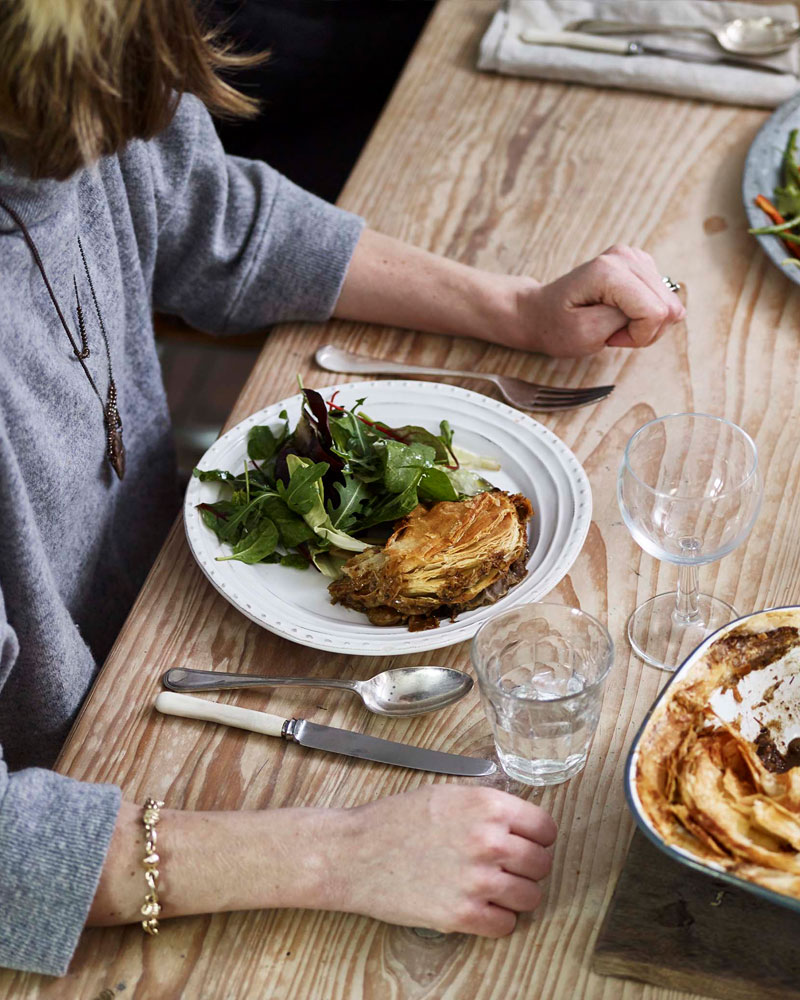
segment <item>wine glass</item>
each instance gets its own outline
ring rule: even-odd
[[[704,638],[738,616],[732,605],[718,598],[698,591],[698,567],[726,556],[744,540],[752,528],[760,506],[762,491],[755,443],[745,431],[728,420],[700,413],[681,413],[652,420],[635,432],[627,444],[618,476],[618,500],[623,519],[637,543],[652,557],[679,565],[678,590],[653,597],[638,607],[628,620],[628,636],[635,653],[646,662],[663,670],[673,670]]]

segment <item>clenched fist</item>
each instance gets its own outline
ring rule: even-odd
[[[613,246],[603,254],[550,283],[541,284],[521,278],[517,296],[517,324],[510,346],[539,351],[557,357],[578,357],[598,352],[604,347],[644,347],[654,342],[674,324],[684,318],[685,310],[678,296],[666,286],[652,257],[643,250],[627,246]]]
[[[421,926],[445,932],[461,932],[497,938],[513,931],[518,913],[536,909],[543,895],[539,883],[550,871],[552,858],[548,849],[556,837],[556,824],[543,809],[511,795],[491,788],[436,785],[338,813],[338,836],[345,856],[332,867],[326,908],[359,913],[404,926]]]

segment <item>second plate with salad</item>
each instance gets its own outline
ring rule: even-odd
[[[756,199],[765,199],[784,221],[791,221],[790,212],[794,211],[796,216],[800,216],[800,178],[787,177],[787,168],[784,161],[792,131],[800,128],[800,94],[797,94],[778,108],[759,130],[747,154],[743,178],[743,199],[749,227],[753,229],[760,229],[774,225],[778,217],[756,204]],[[782,263],[793,258],[800,264],[800,242],[788,247],[781,239],[781,234],[765,233],[755,237],[771,260],[793,282],[800,284],[800,266]],[[800,220],[785,232],[800,240]],[[800,158],[800,148],[794,155],[795,164]],[[797,196],[793,197],[792,185],[797,187]]]

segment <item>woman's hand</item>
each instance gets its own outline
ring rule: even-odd
[[[517,328],[510,345],[541,351],[554,356],[577,357],[598,352],[605,346],[628,347],[644,347],[654,342],[674,324],[684,318],[685,310],[678,296],[666,286],[651,256],[641,249],[625,246],[613,246],[601,255],[548,284],[523,283],[518,293]]]
[[[338,814],[345,827],[343,846],[346,853],[333,868],[328,908],[368,915],[395,924],[498,937],[513,931],[518,913],[536,909],[543,895],[538,882],[549,873],[553,857],[547,849],[556,838],[556,824],[544,810],[526,801],[492,788],[437,784]]]

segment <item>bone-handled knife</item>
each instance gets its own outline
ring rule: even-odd
[[[725,65],[780,74],[792,73],[790,69],[741,57],[698,52],[653,45],[637,40],[626,40],[593,35],[576,31],[544,31],[528,29],[520,33],[519,38],[523,43],[535,45],[548,45],[597,51],[626,56],[649,55],[659,56],[683,61],[716,65]]]
[[[472,777],[489,775],[496,771],[496,765],[490,760],[426,749],[310,722],[300,719],[284,719],[279,716],[173,692],[162,692],[156,697],[155,707],[160,713],[222,724],[289,740],[305,747],[337,753],[373,761],[445,774]]]

